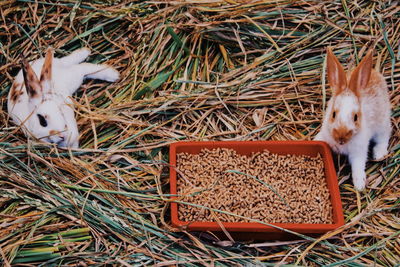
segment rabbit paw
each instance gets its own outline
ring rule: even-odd
[[[75,51],[76,54],[79,59],[79,61],[83,61],[91,54],[91,50],[89,48],[85,47],[84,47],[82,48],[81,48]]]
[[[114,82],[118,80],[120,76],[120,73],[115,69],[113,67],[107,66],[108,67],[101,71],[102,79],[109,82]]]
[[[353,172],[353,183],[356,190],[361,192],[362,191],[365,189],[366,185],[366,175],[364,171],[362,172]]]
[[[385,144],[376,144],[374,148],[373,149],[373,156],[374,160],[379,160],[383,158],[387,155],[388,151],[387,150],[387,145]]]

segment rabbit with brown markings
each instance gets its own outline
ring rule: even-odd
[[[375,143],[373,150],[373,158],[376,160],[383,158],[388,152],[388,145],[391,132],[391,127],[390,118],[391,108],[387,85],[383,75],[377,71],[373,69],[372,65],[373,58],[371,49],[356,68],[347,76],[342,66],[329,47],[327,53],[327,72],[328,80],[333,91],[333,95],[328,103],[321,129],[314,139],[327,142],[334,151],[341,154],[347,155],[352,169],[352,173],[353,183],[356,189],[360,191],[364,190],[366,186],[366,178],[365,167],[368,155],[368,148],[371,138]]]
[[[8,111],[15,124],[20,125],[26,135],[29,135],[45,142],[57,144],[60,147],[70,147],[75,148],[79,147],[79,134],[73,108],[72,94],[80,87],[84,79],[88,78],[97,79],[113,82],[119,78],[119,72],[112,67],[104,64],[81,63],[90,55],[90,50],[86,48],[82,48],[62,58],[53,58],[53,49],[48,49],[45,57],[29,63],[22,57],[22,69],[17,75],[8,95]]]

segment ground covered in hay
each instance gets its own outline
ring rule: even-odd
[[[344,266],[359,266],[363,265],[394,266],[400,262],[400,163],[399,125],[400,117],[400,6],[398,1],[254,1],[232,0],[178,1],[58,1],[6,0],[0,2],[0,94],[2,105],[0,113],[0,261],[3,266],[22,264],[49,266],[53,265],[92,266],[108,264],[125,266],[136,265],[271,265],[280,264]],[[394,129],[390,144],[390,155],[382,162],[368,162],[369,188],[361,194],[354,191],[346,159],[337,157],[337,167],[346,221],[345,226],[318,239],[298,237],[295,241],[262,243],[252,242],[243,243],[216,239],[212,236],[185,232],[177,233],[169,227],[168,208],[168,144],[180,140],[310,140],[319,129],[324,107],[331,94],[324,78],[325,48],[331,44],[340,61],[350,68],[355,66],[368,48],[375,47],[374,61],[387,78],[393,107],[392,120]],[[81,47],[91,47],[90,62],[107,62],[122,72],[122,80],[113,84],[94,81],[86,81],[75,98],[80,137],[81,149],[69,151],[27,140],[19,129],[9,121],[6,106],[7,95],[19,66],[21,53],[31,60],[41,57],[48,46],[56,48],[56,56],[61,56]]]

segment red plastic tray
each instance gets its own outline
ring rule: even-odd
[[[335,229],[343,225],[344,221],[342,206],[336,173],[330,149],[326,143],[318,141],[206,141],[204,142],[178,142],[170,145],[170,190],[172,195],[177,195],[177,174],[174,166],[176,166],[176,154],[184,152],[194,154],[198,154],[202,149],[227,148],[236,150],[238,154],[246,155],[266,149],[272,153],[316,156],[319,152],[323,158],[325,169],[325,174],[327,183],[330,193],[330,198],[333,210],[333,224],[309,224],[287,223],[275,223],[274,225],[295,232],[305,234],[322,234]],[[252,222],[247,223],[245,222],[224,222],[222,224],[226,231],[235,234],[240,238],[265,239],[289,237],[288,233],[273,227],[258,223]],[[183,230],[196,231],[203,231],[222,232],[221,226],[216,222],[179,221],[178,214],[179,203],[171,202],[171,221],[173,226]]]

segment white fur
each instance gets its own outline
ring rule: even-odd
[[[361,95],[358,99],[352,92],[347,92],[332,97],[328,103],[321,129],[314,140],[326,141],[336,153],[347,155],[352,168],[352,175],[355,188],[360,191],[364,190],[366,183],[365,165],[368,157],[368,144],[372,138],[376,143],[372,153],[375,160],[380,159],[386,155],[391,132],[390,117],[390,103],[386,83],[382,75],[372,70],[375,77],[379,77],[379,82],[373,85],[380,92],[376,95],[368,95],[361,91]],[[359,130],[355,132],[351,139],[346,143],[342,145],[338,144],[331,134],[333,129],[339,124],[344,124],[350,129],[356,130],[353,118],[353,111],[360,110],[361,116],[361,125]],[[340,111],[334,123],[330,123],[330,118],[334,109]]]
[[[119,72],[107,65],[101,64],[82,63],[89,55],[91,51],[87,48],[82,48],[63,58],[53,58],[52,65],[52,80],[47,84],[43,84],[43,95],[39,100],[30,98],[26,91],[22,70],[16,76],[14,83],[21,84],[22,94],[15,103],[11,99],[11,90],[8,99],[8,111],[13,121],[18,125],[22,124],[22,128],[27,135],[31,135],[40,140],[51,143],[55,143],[61,147],[71,147],[75,148],[79,147],[79,134],[73,110],[73,103],[71,99],[72,94],[79,88],[85,78],[99,79],[114,82],[119,78]],[[39,78],[44,61],[44,57],[29,63],[37,76]],[[44,127],[40,125],[37,113],[46,116],[48,125]],[[50,130],[57,132],[59,134],[53,135],[49,134]]]

